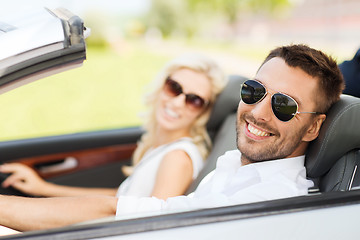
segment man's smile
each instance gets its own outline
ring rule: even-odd
[[[261,140],[269,137],[274,135],[272,133],[259,128],[247,122],[246,123],[246,135],[251,138],[257,140]]]

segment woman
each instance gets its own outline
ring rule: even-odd
[[[130,176],[122,183],[118,189],[67,187],[47,182],[40,178],[34,170],[22,164],[16,163],[11,163],[0,166],[0,171],[6,173],[13,173],[2,184],[3,188],[11,186],[29,195],[49,197],[62,196],[107,195],[113,196],[126,195],[141,197],[152,196],[163,199],[170,197],[184,194],[190,184],[197,176],[200,171],[211,147],[211,142],[206,130],[206,124],[209,118],[212,106],[216,97],[221,91],[225,85],[225,79],[221,70],[212,60],[200,55],[184,55],[169,62],[155,80],[153,90],[146,98],[146,104],[149,109],[144,133],[133,156],[133,167],[127,167],[122,170]]]

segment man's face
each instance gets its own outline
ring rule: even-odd
[[[308,113],[297,114],[293,119],[287,122],[283,122],[276,118],[271,107],[271,96],[276,93],[279,92],[289,95],[296,100],[299,106],[298,112],[309,112],[316,111],[315,97],[317,85],[317,80],[310,76],[299,68],[293,68],[288,66],[283,59],[276,57],[265,63],[259,70],[255,79],[263,84],[268,92],[264,99],[256,104],[248,105],[240,101],[237,114],[237,144],[238,148],[242,154],[242,160],[243,164],[289,157],[299,156],[304,154],[308,143],[317,137],[319,129],[323,120],[324,120],[326,115],[314,116]],[[319,120],[318,124],[314,124]]]

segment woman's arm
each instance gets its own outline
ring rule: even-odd
[[[0,225],[1,225],[20,231],[24,231],[45,229],[64,226],[85,221],[111,216],[116,214],[117,197],[102,196],[80,197],[43,198],[32,198],[9,196],[4,196],[0,195]]]
[[[152,192],[152,196],[162,199],[167,199],[168,197],[172,197],[184,194],[187,189],[192,182],[193,170],[193,166],[192,161],[188,154],[182,150],[175,150],[166,154],[162,160],[157,173],[155,185]]]
[[[11,173],[11,175],[2,183],[2,187],[6,188],[11,186],[20,191],[33,196],[55,197],[96,195],[102,195],[115,196],[117,189],[105,188],[94,188],[72,187],[59,185],[47,182],[40,177],[34,170],[24,164],[16,163],[3,164],[5,165],[0,166],[0,171],[6,173]]]

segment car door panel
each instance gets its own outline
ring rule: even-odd
[[[135,127],[133,128],[127,128],[108,130],[88,132],[79,133],[55,136],[44,137],[12,141],[2,142],[0,144],[1,157],[0,162],[7,162],[16,159],[59,153],[104,147],[121,144],[135,144],[143,132],[139,127]]]
[[[131,156],[142,133],[141,128],[129,128],[72,134],[15,141],[4,142],[0,143],[1,162],[19,162],[29,166],[36,170],[38,174],[49,181],[60,184],[77,186],[92,187],[113,187],[118,186],[125,177],[121,172],[121,167],[125,164],[130,164]],[[17,192],[1,189],[0,193],[9,194],[9,193],[18,195]]]

